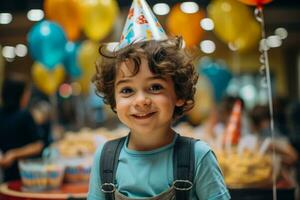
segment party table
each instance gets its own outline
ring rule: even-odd
[[[86,183],[67,183],[63,184],[60,188],[53,190],[34,192],[27,191],[22,188],[22,184],[21,181],[14,181],[10,182],[4,183],[0,185],[0,200],[82,200],[86,199],[88,188],[88,184]]]
[[[28,192],[22,190],[22,185],[20,181],[13,181],[15,182],[10,182],[0,185],[0,200],[85,200],[87,195],[88,188],[88,184],[78,184],[66,183],[62,185],[59,189],[47,191],[39,192]],[[233,200],[273,200],[272,188],[229,188],[229,191]],[[294,200],[294,196],[295,188],[285,185],[277,185],[277,200]]]
[[[273,193],[272,188],[229,188],[229,191],[231,196],[231,200],[273,200]],[[295,188],[279,188],[276,190],[277,196],[277,200],[294,200],[295,198]]]
[[[273,200],[273,194],[272,185],[270,185],[265,187],[239,188],[229,188],[230,196],[231,194],[231,200]],[[287,177],[283,177],[279,180],[277,180],[276,187],[276,192],[277,200],[295,200],[295,183]]]

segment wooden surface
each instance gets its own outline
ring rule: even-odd
[[[13,181],[15,182],[10,182],[0,185],[0,200],[53,200],[82,199],[86,199],[86,197],[88,190],[88,183],[82,184],[77,183],[63,184],[60,188],[53,190],[42,191],[36,192],[30,192],[22,190],[22,186],[21,181]]]

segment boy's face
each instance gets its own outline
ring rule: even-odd
[[[152,73],[149,69],[147,59],[142,58],[139,72],[132,77],[133,65],[130,61],[121,63],[117,72],[115,84],[115,90],[116,110],[119,120],[130,128],[132,133],[136,133],[145,134],[160,131],[162,133],[169,130],[171,125],[174,110],[175,106],[182,106],[184,101],[177,99],[174,89],[173,80],[169,77],[160,77]]]

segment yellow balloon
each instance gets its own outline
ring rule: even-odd
[[[194,101],[195,101],[193,109],[188,112],[187,116],[189,120],[193,125],[197,125],[201,124],[201,122],[208,117],[213,106],[214,100],[213,94],[211,86],[209,82],[205,77],[199,76],[198,83],[197,81],[196,88],[196,92],[194,97]]]
[[[48,95],[52,95],[56,92],[59,85],[63,82],[65,75],[64,67],[61,65],[56,66],[55,69],[51,70],[51,71],[45,68],[41,63],[35,62],[33,65],[31,70],[33,81],[37,88],[43,92]]]
[[[83,94],[88,94],[89,92],[91,80],[92,77],[95,73],[95,66],[97,59],[101,59],[98,52],[99,46],[96,42],[92,42],[92,41],[87,40],[83,42],[79,51],[78,59],[79,65],[81,68],[82,74],[79,80],[78,81],[81,86],[81,91],[82,89]]]
[[[117,0],[81,0],[80,3],[81,21],[83,30],[87,37],[92,40],[97,41],[98,41],[106,37],[111,30],[116,19],[118,12],[118,5],[116,1]]]
[[[215,34],[225,43],[233,42],[237,38],[238,38],[240,33],[247,30],[247,25],[250,20],[251,22],[251,16],[252,14],[249,8],[245,5],[241,3],[236,0],[213,0],[209,5],[207,9],[208,11],[208,16],[213,20],[215,25],[214,30]]]
[[[61,25],[66,33],[67,36],[69,40],[75,40],[79,38],[80,34],[80,22],[79,1],[81,0],[45,0],[44,5],[44,9],[47,17],[51,20],[55,21]]]
[[[241,52],[245,52],[255,48],[255,46],[258,50],[258,44],[261,37],[261,28],[258,22],[252,22],[246,27],[248,27],[246,31],[242,32],[233,42],[233,44],[237,49],[237,50]]]

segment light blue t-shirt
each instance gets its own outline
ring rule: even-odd
[[[138,151],[127,149],[128,140],[128,136],[120,153],[119,161],[116,174],[117,190],[128,197],[133,198],[147,198],[155,196],[165,191],[172,186],[173,180],[173,149],[177,135],[176,135],[172,143],[157,149],[149,151]],[[226,200],[231,198],[225,185],[224,180],[216,159],[213,153],[207,144],[201,141],[197,141],[195,145],[195,173],[194,184],[191,195],[191,200]],[[100,146],[97,150],[95,154],[92,170],[91,172],[88,196],[87,200],[105,200],[104,194],[101,190],[101,183],[99,171],[99,161],[103,146]]]

